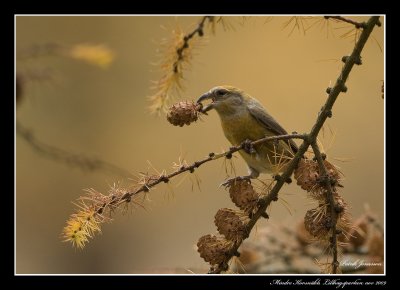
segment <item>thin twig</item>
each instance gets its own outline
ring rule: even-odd
[[[306,134],[291,133],[293,134],[280,135],[278,136],[266,137],[262,138],[252,142],[250,144],[254,146],[267,141],[276,140],[280,140],[299,139],[303,139],[303,140],[308,137],[307,136]],[[246,146],[242,144],[241,147]]]
[[[192,174],[195,170],[195,169],[208,162],[219,159],[223,157],[230,158],[232,154],[249,146],[249,142],[243,142],[239,145],[230,147],[227,151],[218,154],[211,152],[208,157],[194,162],[190,165],[183,165],[177,170],[167,175],[162,175],[144,184],[138,189],[132,192],[126,192],[120,200],[116,200],[114,205],[118,205],[124,202],[127,202],[131,200],[132,196],[134,196],[141,192],[148,192],[150,188],[151,188],[163,182],[168,183],[170,179],[174,177],[189,171]],[[291,134],[275,136],[267,137],[256,140],[250,143],[250,147],[264,142],[279,140],[298,139],[304,139],[305,135],[295,133],[297,134]],[[104,206],[98,209],[97,212],[99,213],[103,212]]]
[[[340,16],[324,16],[325,19],[330,19],[328,18],[336,19],[340,21],[341,21],[352,24],[353,25],[358,29],[363,28],[363,29],[366,28],[366,23],[364,22],[358,22],[351,19]]]
[[[56,43],[48,42],[50,43],[45,43],[40,45],[36,44],[17,51],[16,56],[17,60],[20,61],[29,60],[33,58],[37,58],[47,56],[59,55],[61,52],[65,50],[65,47],[60,44]]]
[[[99,170],[103,170],[111,172],[119,176],[124,177],[131,176],[130,172],[113,164],[100,159],[95,158],[91,158],[83,155],[72,153],[63,149],[44,143],[36,138],[31,130],[26,128],[17,121],[16,124],[16,133],[26,141],[30,147],[40,154],[48,158],[61,162],[68,164],[66,165],[77,167],[83,170],[92,171]]]
[[[172,41],[165,51],[165,59],[161,64],[161,68],[164,74],[156,83],[155,88],[155,93],[149,97],[151,102],[150,109],[151,112],[156,113],[167,112],[169,102],[177,97],[183,89],[183,85],[181,81],[184,80],[183,71],[189,67],[191,60],[193,56],[192,52],[196,45],[198,39],[196,36],[202,37],[204,34],[204,25],[208,18],[209,23],[214,23],[214,16],[202,16],[200,19],[195,29],[185,35],[179,30],[174,32],[174,37]]]
[[[338,215],[336,211],[336,204],[334,198],[334,191],[332,187],[330,178],[320,151],[318,146],[316,142],[313,142],[311,145],[317,161],[318,163],[319,169],[321,173],[321,179],[324,180],[324,185],[327,192],[326,198],[327,202],[330,206],[331,224],[331,232],[332,236],[330,238],[330,247],[332,251],[333,260],[331,264],[332,266],[332,271],[335,275],[339,266],[338,258],[337,239],[337,234],[336,227]]]
[[[178,47],[176,51],[178,55],[178,59],[174,62],[173,67],[173,71],[174,73],[178,73],[179,62],[183,60],[183,54],[184,50],[188,48],[190,40],[197,34],[201,37],[205,34],[203,28],[206,20],[212,21],[213,17],[214,16],[203,16],[201,20],[197,26],[193,31],[189,33],[184,36],[182,46]]]

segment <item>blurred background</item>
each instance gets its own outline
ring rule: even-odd
[[[168,123],[165,116],[150,115],[148,96],[154,94],[151,81],[163,76],[154,63],[159,60],[160,39],[171,37],[171,31],[179,26],[186,32],[192,31],[201,17],[99,16],[16,16],[17,73],[26,77],[16,111],[17,122],[43,143],[60,148],[68,152],[106,161],[135,175],[141,172],[153,172],[148,161],[158,170],[172,170],[171,165],[182,155],[189,162],[205,157],[209,152],[219,152],[231,146],[224,137],[215,111],[191,126],[175,127]],[[146,210],[139,209],[129,214],[115,214],[113,223],[102,226],[103,234],[95,237],[83,250],[77,250],[60,238],[65,222],[74,210],[73,201],[83,194],[82,188],[94,188],[105,193],[115,181],[127,186],[132,182],[114,170],[86,170],[45,156],[17,133],[16,141],[16,272],[21,274],[58,273],[159,273],[175,269],[205,272],[209,266],[200,258],[195,246],[200,236],[215,232],[214,215],[220,207],[234,207],[227,192],[219,184],[227,177],[222,160],[207,164],[195,171],[201,181],[200,190],[187,178],[178,186],[180,176],[172,184],[173,192],[163,184],[149,193],[150,202],[145,202]],[[229,84],[240,88],[257,98],[288,132],[309,132],[326,97],[325,89],[334,83],[340,71],[342,56],[350,54],[354,45],[351,26],[340,24],[330,27],[321,22],[305,32],[290,23],[284,28],[290,17],[250,17],[243,22],[240,18],[230,20],[234,28],[217,25],[215,35],[205,29],[204,43],[196,50],[190,70],[184,72],[185,88],[180,99],[193,100],[216,85]],[[340,95],[333,109],[333,114],[320,137],[329,159],[338,166],[345,176],[341,193],[350,206],[353,217],[361,215],[368,207],[383,225],[384,216],[384,102],[381,90],[384,73],[384,26],[375,29],[362,54],[364,64],[354,68],[347,83],[348,93]],[[304,192],[294,183],[284,186],[280,196],[285,200],[272,204],[269,210],[270,219],[259,221],[259,229],[267,224],[291,226],[297,224],[312,205]],[[111,57],[94,66],[78,57],[66,57],[52,54],[49,44],[72,48],[78,45],[100,45]],[[246,174],[246,164],[239,157],[233,158],[237,174]],[[368,17],[351,17],[363,22]],[[254,234],[248,240],[258,240]]]

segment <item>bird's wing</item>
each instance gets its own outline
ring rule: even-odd
[[[285,129],[282,128],[275,120],[275,119],[270,116],[262,106],[259,102],[253,99],[249,101],[248,105],[248,109],[251,115],[267,129],[271,131],[277,135],[283,135],[288,134]],[[288,142],[290,146],[294,153],[298,152],[298,148],[297,146],[291,138]]]

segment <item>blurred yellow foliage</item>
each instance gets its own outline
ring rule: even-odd
[[[69,56],[75,59],[81,60],[91,64],[96,65],[100,67],[105,69],[109,67],[109,65],[114,61],[115,55],[113,51],[104,45],[79,44],[72,47],[69,52]]]

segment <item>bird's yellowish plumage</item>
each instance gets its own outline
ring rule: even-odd
[[[203,107],[203,113],[215,108],[220,118],[222,127],[225,135],[232,145],[238,145],[247,140],[253,141],[268,136],[273,136],[287,134],[287,132],[272,118],[258,101],[239,89],[231,86],[219,86],[212,89],[200,97],[197,102],[200,103],[208,99],[213,100],[210,104]],[[276,174],[284,169],[284,165],[293,155],[297,150],[296,144],[292,141],[281,141],[277,142],[268,142],[254,146],[255,152],[251,154],[247,153],[243,150],[239,151],[249,167],[249,173],[252,178],[256,178],[261,173],[271,173]]]

